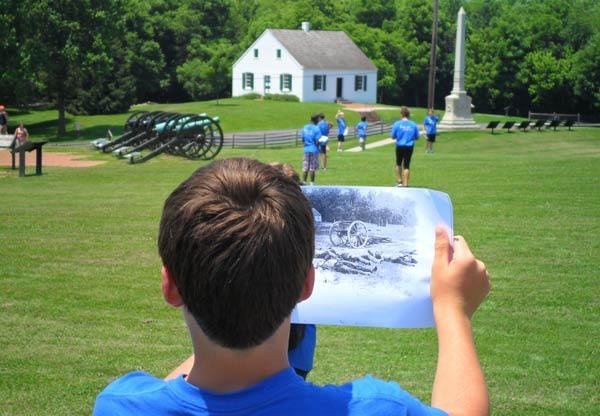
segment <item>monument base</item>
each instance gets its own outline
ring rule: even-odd
[[[438,125],[438,128],[447,130],[456,129],[479,129],[480,127],[474,120],[471,114],[471,98],[463,90],[458,92],[453,92],[445,98],[446,104],[446,108],[445,113],[441,121]]]

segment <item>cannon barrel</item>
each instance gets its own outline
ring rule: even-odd
[[[156,134],[154,130],[155,125],[173,116],[173,113],[163,112],[152,112],[154,113],[149,113],[142,117],[137,125],[140,133],[120,143],[116,146],[113,146],[113,152],[117,157],[121,157],[130,152],[129,148],[133,146],[137,146],[153,139]]]
[[[126,158],[132,163],[140,163],[162,153],[167,153],[195,160],[200,159],[208,160],[213,158],[219,153],[223,146],[223,134],[218,117],[211,117],[206,114],[184,114],[155,111],[153,112],[136,112],[129,117],[125,124],[126,133],[117,139],[106,144],[102,149],[105,153],[112,150],[116,156]]]
[[[106,144],[101,150],[106,153],[123,146],[129,145],[133,140],[139,140],[146,132],[148,122],[155,116],[163,112],[140,112],[134,114],[128,118],[126,125],[130,130],[126,133],[118,138]]]

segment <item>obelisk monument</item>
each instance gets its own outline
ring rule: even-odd
[[[445,99],[446,104],[445,113],[439,125],[440,128],[447,129],[463,129],[480,128],[475,122],[471,114],[471,98],[467,94],[464,87],[465,67],[465,26],[466,14],[462,6],[458,12],[455,54],[455,62],[453,84],[453,88],[450,94]]]

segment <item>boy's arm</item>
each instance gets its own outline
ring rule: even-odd
[[[438,338],[438,360],[432,395],[432,405],[446,411],[451,415],[489,415],[489,398],[483,372],[479,362],[473,338],[471,323],[471,317],[490,290],[489,278],[485,265],[474,257],[463,237],[455,237],[454,250],[453,254],[447,233],[439,227],[436,232],[435,254],[432,271],[431,294]]]

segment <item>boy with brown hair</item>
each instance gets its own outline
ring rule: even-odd
[[[392,382],[387,382],[368,376],[340,385],[319,386],[306,382],[289,367],[287,355],[291,312],[295,305],[311,296],[315,275],[312,263],[315,247],[313,218],[310,204],[297,183],[277,168],[254,160],[239,158],[216,161],[200,169],[173,191],[165,202],[158,239],[159,252],[162,259],[162,292],[167,303],[181,308],[190,333],[195,356],[191,368],[180,367],[181,374],[168,381],[140,372],[130,373],[111,383],[96,399],[96,415],[144,414],[316,415],[441,415],[445,414],[482,415],[488,412],[487,390],[475,349],[471,329],[471,317],[490,289],[485,266],[473,256],[463,238],[455,238],[453,254],[448,236],[440,227],[437,231],[432,275],[431,292],[439,342],[439,356],[432,396],[432,407],[427,406]]]

